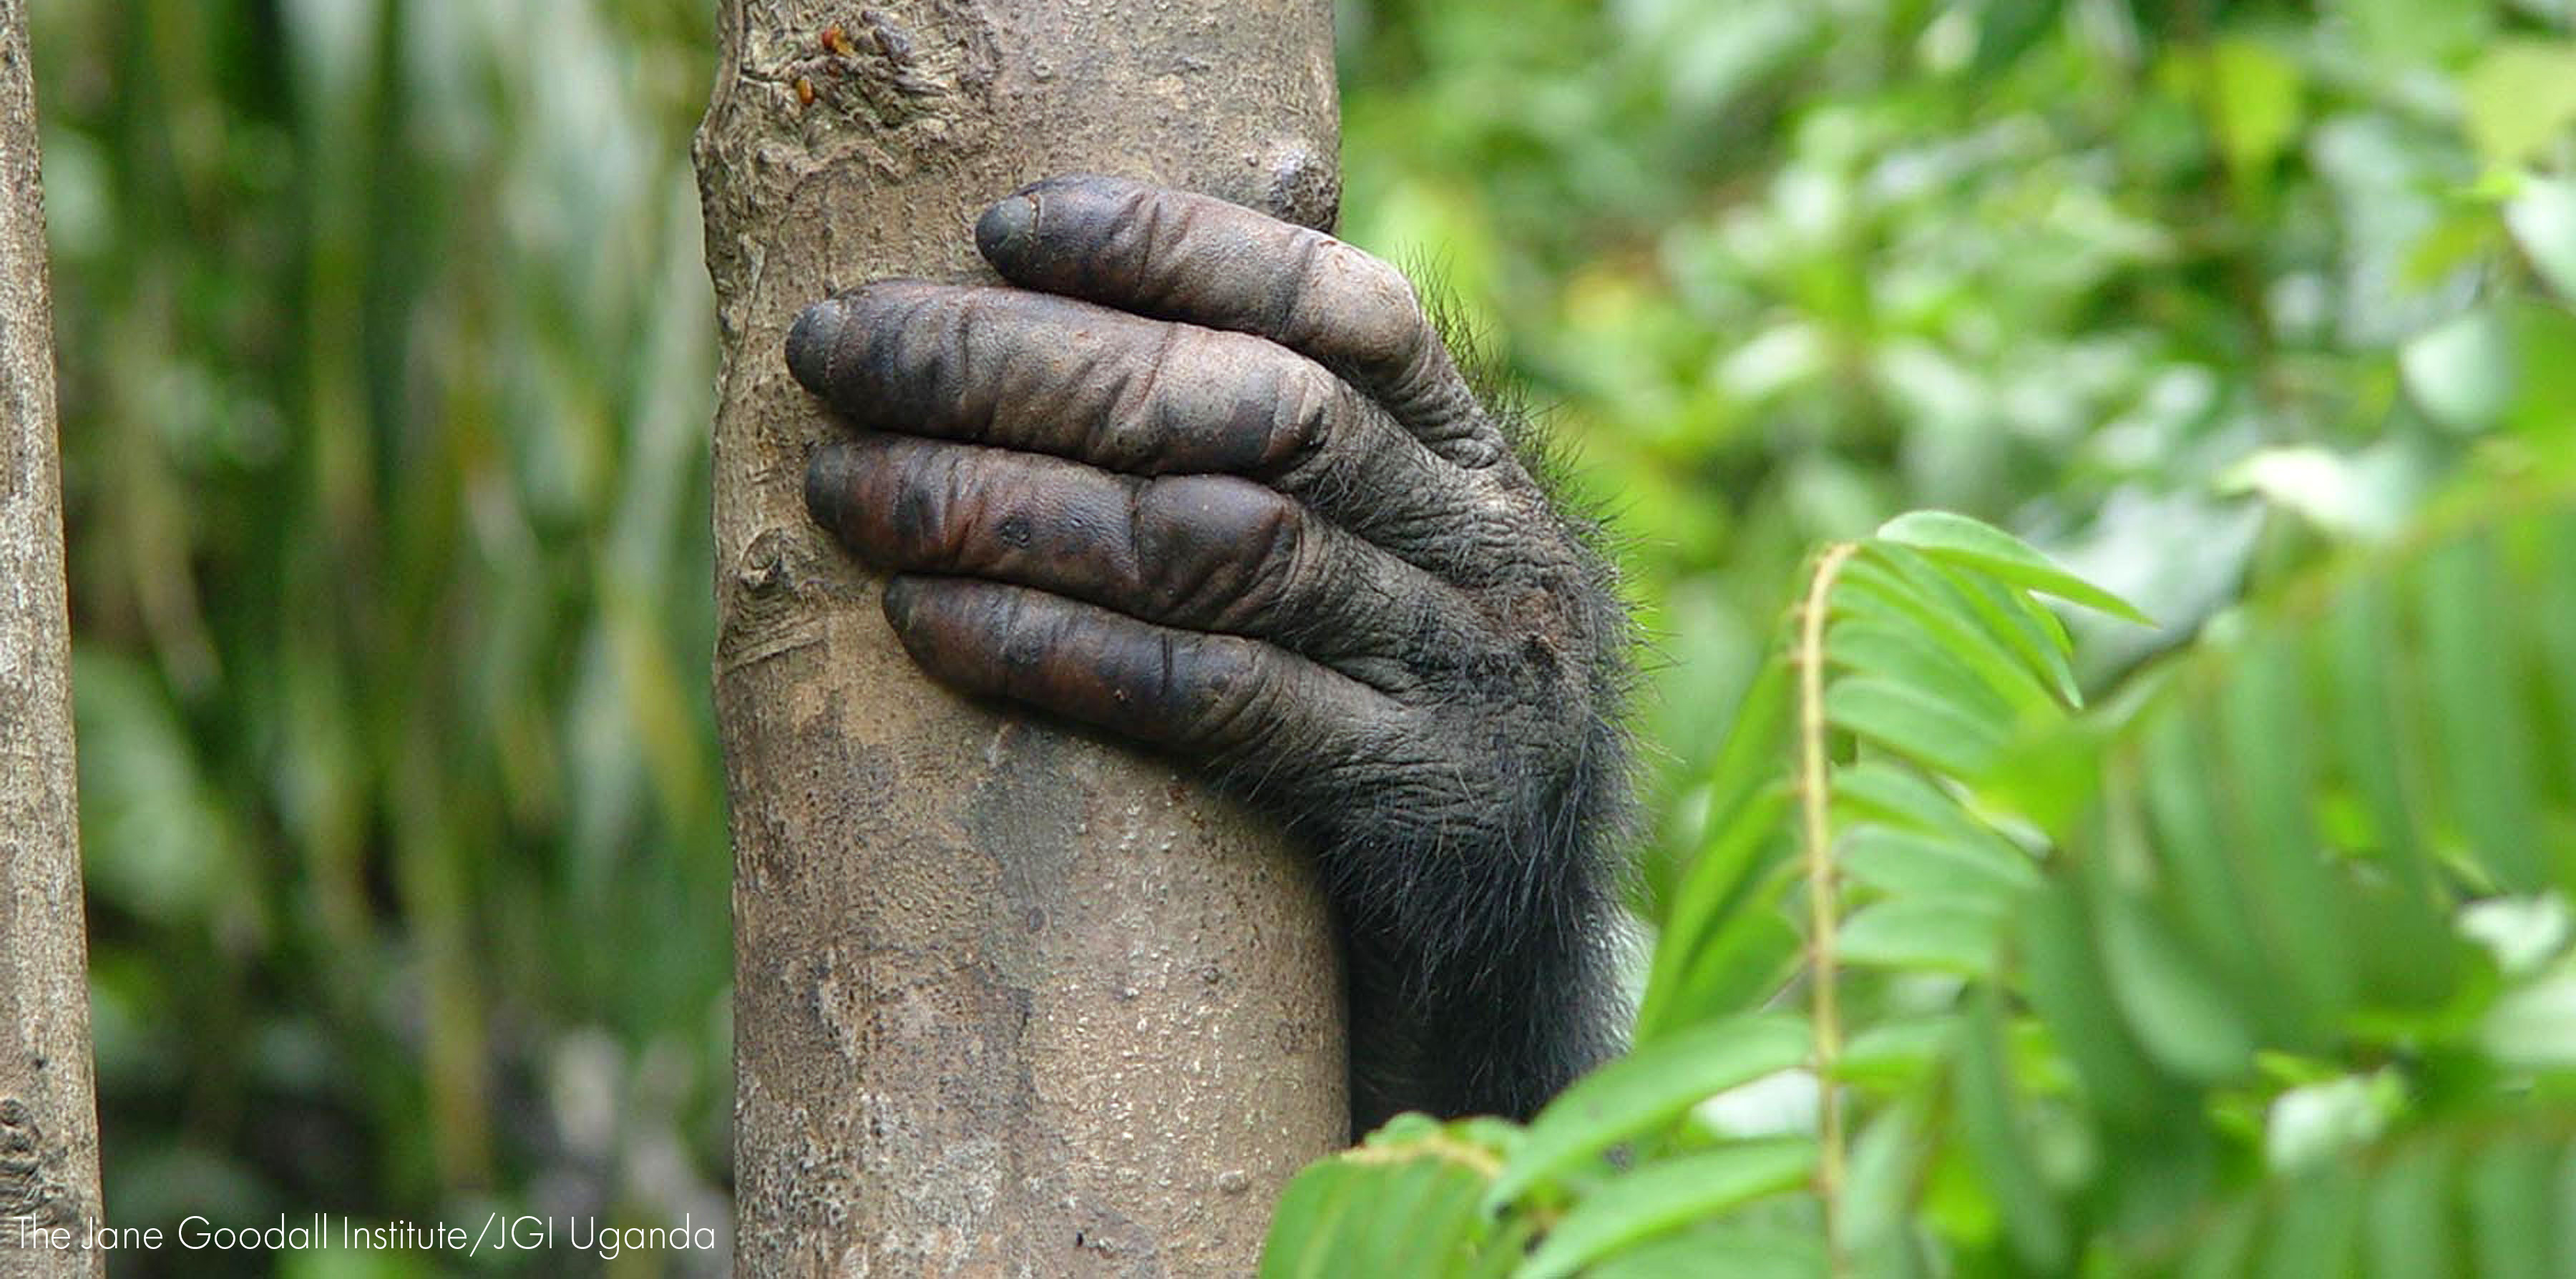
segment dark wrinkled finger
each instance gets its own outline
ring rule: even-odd
[[[1507,455],[1502,439],[1485,418],[1402,272],[1334,238],[1218,199],[1108,178],[1081,176],[1041,182],[990,207],[977,223],[978,248],[1002,275],[1016,283],[1167,319],[1257,335],[1307,355],[1366,391],[1434,450],[1462,465],[1485,466]]]
[[[1467,500],[1467,480],[1322,367],[1256,337],[1140,318],[1064,298],[1015,290],[891,282],[864,287],[807,308],[788,337],[787,356],[793,374],[841,413],[871,428],[1042,452],[1133,474],[1232,473],[1261,479],[1317,507],[1326,517],[1361,532],[1434,526]]]
[[[1243,637],[1170,629],[1038,590],[965,578],[898,576],[887,582],[885,613],[908,653],[935,678],[970,693],[1008,698],[1146,743],[1207,753],[1219,763],[1286,741],[1305,751],[1352,753],[1371,730],[1405,714],[1400,706],[1372,689],[1277,647]]]
[[[1403,670],[1397,658],[1428,646],[1458,649],[1477,614],[1466,597],[1421,570],[1319,519],[1273,489],[1232,476],[1137,477],[1047,456],[873,433],[817,450],[807,468],[806,499],[814,518],[861,558],[892,570],[981,577],[1047,590],[1165,625],[1267,638],[1383,686]]]

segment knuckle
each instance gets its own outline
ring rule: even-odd
[[[1343,280],[1341,326],[1354,357],[1370,366],[1399,364],[1411,358],[1422,343],[1425,324],[1424,315],[1411,281],[1392,264],[1337,241],[1327,250],[1330,266]]]
[[[1300,360],[1286,364],[1279,375],[1268,439],[1261,455],[1265,469],[1289,471],[1326,451],[1336,436],[1344,391],[1338,379],[1317,366]]]
[[[1181,476],[1137,481],[1131,489],[1131,526],[1139,585],[1153,605],[1170,614],[1224,623],[1270,606],[1304,542],[1304,515],[1296,504],[1272,490],[1250,482],[1223,476]]]
[[[1280,682],[1272,665],[1255,645],[1230,635],[1203,635],[1175,639],[1169,668],[1173,673],[1175,702],[1181,709],[1188,738],[1215,745],[1240,748],[1257,745],[1278,717],[1274,712]]]

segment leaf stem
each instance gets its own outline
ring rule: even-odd
[[[1800,617],[1800,634],[1796,654],[1799,679],[1799,754],[1796,782],[1803,818],[1803,854],[1809,891],[1813,1065],[1819,1092],[1819,1154],[1813,1183],[1821,1205],[1829,1273],[1839,1276],[1850,1273],[1841,1238],[1841,1198],[1844,1174],[1842,1109],[1834,1075],[1842,1045],[1837,994],[1836,943],[1839,903],[1830,839],[1828,769],[1824,699],[1825,639],[1831,590],[1842,567],[1861,547],[1848,542],[1831,545],[1817,562]]]

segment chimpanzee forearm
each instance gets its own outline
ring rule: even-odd
[[[1215,200],[1103,178],[1045,182],[994,206],[977,226],[978,247],[1013,288],[877,283],[813,306],[788,339],[790,370],[859,430],[816,451],[805,481],[813,515],[856,554],[891,573],[884,609],[909,653],[936,677],[1186,755],[1318,850],[1350,964],[1355,1117],[1370,1125],[1403,1108],[1524,1115],[1617,1045],[1615,853],[1627,826],[1627,749],[1619,718],[1631,637],[1605,563],[1522,463],[1512,431],[1474,396],[1400,273],[1336,240]]]

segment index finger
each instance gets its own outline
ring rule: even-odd
[[[1337,239],[1215,198],[1105,177],[1075,176],[1038,183],[989,207],[977,224],[978,249],[1004,277],[1018,284],[1156,317],[1257,335],[1305,354],[1368,393],[1425,443],[1461,466],[1487,466],[1509,452],[1485,417],[1401,271]]]

